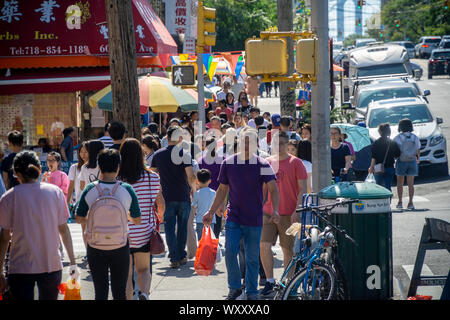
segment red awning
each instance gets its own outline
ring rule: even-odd
[[[84,67],[91,66],[109,66],[108,47],[109,41],[108,37],[109,33],[106,16],[105,1],[80,1],[76,3],[72,0],[59,0],[55,2],[22,1],[18,3],[13,14],[10,19],[0,19],[0,68]],[[146,0],[133,0],[133,14],[135,41],[139,67],[158,66],[162,64],[158,55],[177,54],[177,45],[161,21]]]
[[[4,75],[7,71],[3,69],[0,78],[0,95],[24,94],[29,93],[55,93],[81,91],[94,91],[99,90],[110,84],[110,77],[109,68],[100,67],[96,68],[68,68],[60,69],[19,69],[11,70],[11,76]]]

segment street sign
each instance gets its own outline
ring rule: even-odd
[[[176,86],[187,86],[194,85],[195,83],[195,69],[193,65],[178,65],[172,67],[172,84]]]

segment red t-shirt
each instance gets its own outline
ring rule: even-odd
[[[307,179],[307,172],[301,159],[300,159],[291,155],[289,157],[281,161],[275,160],[274,155],[266,159],[271,165],[276,174],[276,182],[278,189],[280,199],[279,208],[279,214],[285,216],[289,216],[293,214],[296,207],[299,192],[298,181],[299,180]],[[268,196],[268,200],[263,207],[263,211],[269,214],[273,213],[271,197],[269,192]],[[306,194],[306,189],[302,191]]]

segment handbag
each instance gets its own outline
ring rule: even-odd
[[[155,228],[151,234],[150,239],[150,254],[153,255],[157,255],[161,254],[165,252],[165,247],[164,242],[160,234],[155,227]],[[159,218],[156,216],[155,209],[156,209],[153,203],[149,208],[153,208],[153,213],[155,216],[156,221]],[[150,173],[149,176],[149,186],[151,189],[150,180]]]
[[[389,141],[389,145],[384,158],[383,163],[376,164],[374,167],[374,174],[383,174],[385,170],[384,166],[387,158],[387,154],[388,154],[391,143],[390,139]]]

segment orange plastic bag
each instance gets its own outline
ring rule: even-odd
[[[74,279],[69,278],[65,283],[61,283],[59,287],[58,288],[60,293],[64,295],[64,299],[62,300],[82,300],[81,298],[80,291],[81,287],[78,281]]]
[[[432,296],[417,295],[415,296],[408,297],[407,301],[408,300],[432,300]]]
[[[194,268],[195,272],[199,275],[206,276],[210,275],[210,274],[214,268],[218,248],[218,244],[219,240],[212,236],[212,231],[210,226],[206,227],[206,225],[203,229],[202,238],[200,239],[196,253]]]

